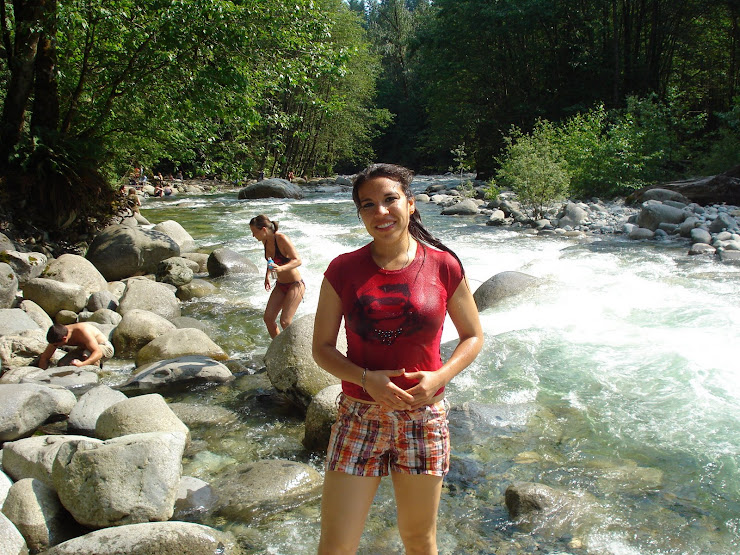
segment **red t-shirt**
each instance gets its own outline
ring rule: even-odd
[[[463,278],[461,266],[451,254],[418,243],[416,256],[409,266],[400,270],[386,270],[379,268],[372,258],[369,244],[355,251],[339,256],[332,261],[325,273],[326,278],[341,299],[348,346],[348,358],[354,363],[370,371],[406,368],[406,372],[435,371],[442,366],[440,350],[441,336],[449,299],[453,295]],[[358,385],[343,380],[342,385],[345,394],[358,399],[372,401],[371,397]],[[402,375],[391,380],[405,391],[417,382]]]

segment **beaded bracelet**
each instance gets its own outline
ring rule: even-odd
[[[363,391],[367,393],[365,387],[366,380],[366,376],[368,369],[366,368],[364,368],[361,380],[361,384]]]

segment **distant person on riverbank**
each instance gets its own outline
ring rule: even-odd
[[[261,170],[258,175],[258,181],[264,180],[265,176],[264,170]]]
[[[55,324],[50,327],[47,333],[48,346],[40,356],[38,366],[43,369],[48,368],[49,361],[58,348],[69,347],[75,347],[58,362],[58,366],[79,366],[93,365],[102,367],[102,362],[111,358],[114,354],[114,347],[102,332],[92,324],[84,323],[76,323],[67,325]]]
[[[176,179],[181,180],[183,180],[183,174],[181,170],[178,170],[176,174]]]
[[[158,183],[154,188],[153,196],[157,197],[161,197],[165,195],[164,190],[160,184]]]
[[[263,318],[270,336],[273,338],[280,333],[276,320],[280,313],[280,326],[283,330],[291,323],[297,309],[305,293],[305,284],[297,268],[301,266],[302,262],[293,244],[285,234],[278,232],[278,222],[273,222],[263,215],[259,215],[251,219],[249,226],[253,237],[263,243],[265,260],[272,260],[266,271],[264,285],[267,291],[272,290]],[[276,282],[273,290],[270,281],[271,273]]]
[[[138,195],[137,191],[133,188],[129,188],[127,199],[127,202],[129,207],[133,213],[140,213],[141,201]]]
[[[172,195],[173,189],[172,191],[172,187],[168,184],[164,187],[163,191],[165,196],[169,196]]]
[[[423,227],[410,186],[413,174],[404,167],[377,163],[355,176],[352,195],[358,214],[373,241],[359,249],[335,258],[326,270],[315,318],[312,355],[320,366],[343,381],[337,422],[333,425],[328,450],[322,501],[319,553],[356,553],[370,508],[382,477],[391,474],[397,507],[397,523],[406,553],[436,554],[436,524],[443,479],[449,469],[450,448],[447,418],[449,405],[444,396],[444,387],[476,358],[483,344],[483,334],[473,296],[458,257]],[[440,354],[441,334],[447,312],[460,338],[450,358],[443,364]],[[346,357],[335,347],[342,319],[345,325],[348,348]]]
[[[288,180],[292,182],[295,177],[295,175],[293,171],[292,170],[288,172]]]

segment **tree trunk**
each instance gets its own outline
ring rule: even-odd
[[[31,129],[34,134],[40,130],[56,130],[59,122],[59,103],[57,73],[56,33],[57,29],[56,15],[57,0],[46,0],[46,10],[44,16],[44,31],[39,40],[35,65],[35,76],[34,99],[31,123]]]
[[[15,23],[15,37],[12,52],[8,52],[8,61],[10,73],[2,114],[0,118],[0,165],[6,165],[10,154],[19,142],[22,134],[28,102],[33,88],[34,66],[37,49],[41,33],[41,27],[46,6],[45,0],[13,0]]]

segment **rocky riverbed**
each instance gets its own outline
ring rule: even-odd
[[[309,352],[313,317],[300,318],[271,344],[263,360],[250,367],[210,339],[208,326],[180,314],[181,303],[213,294],[213,280],[230,275],[256,276],[259,271],[251,260],[225,247],[195,253],[193,237],[173,219],[152,224],[139,214],[132,214],[84,243],[83,254],[56,255],[40,243],[19,243],[0,235],[0,440],[3,444],[0,484],[0,544],[10,546],[8,553],[41,552],[50,553],[152,553],[164,542],[183,553],[238,553],[242,547],[234,536],[204,524],[204,515],[248,523],[288,507],[315,502],[322,478],[311,465],[276,457],[234,467],[211,482],[182,474],[182,458],[196,456],[210,427],[228,430],[241,418],[238,411],[164,401],[171,391],[205,388],[238,390],[252,411],[264,411],[264,397],[305,416],[305,433],[300,440],[308,450],[321,454],[332,417],[337,383],[314,365]],[[485,218],[487,225],[504,226],[530,234],[575,236],[612,234],[643,241],[678,241],[686,244],[686,255],[712,256],[732,264],[740,250],[737,207],[718,204],[702,206],[665,188],[646,191],[639,205],[602,201],[560,203],[547,209],[544,218],[533,220],[511,192],[492,200],[466,197],[452,177],[428,179],[420,175],[418,201],[438,204],[441,212],[451,216]],[[133,361],[132,375],[109,384],[116,376],[95,367],[53,367],[45,372],[32,365],[46,345],[44,334],[50,323],[90,322],[109,337],[119,357]],[[512,483],[505,497],[511,517],[537,530],[546,525],[537,520],[541,512],[563,511],[558,534],[572,535],[572,548],[581,548],[579,532],[584,516],[594,512],[594,501],[538,484]],[[531,285],[525,274],[495,275],[475,292],[480,308]],[[260,187],[279,191],[347,189],[347,178],[299,184],[267,179]],[[454,411],[455,427],[472,429],[485,409],[467,405]],[[247,187],[223,185],[177,189],[175,195],[233,190],[235,195]],[[474,196],[483,197],[482,186]]]

